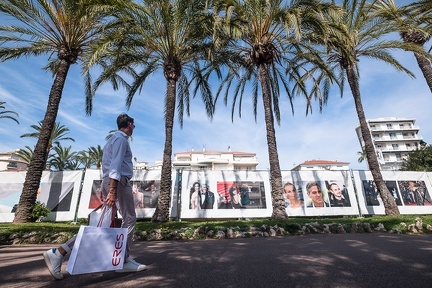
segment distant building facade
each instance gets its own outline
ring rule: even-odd
[[[224,151],[208,150],[204,149],[201,151],[191,151],[174,153],[173,168],[181,168],[189,170],[234,170],[238,171],[245,170],[256,170],[258,163],[256,153],[243,152],[231,151],[231,149]]]
[[[326,160],[308,160],[304,162],[300,164],[299,164],[292,168],[292,171],[332,171],[349,170],[349,162],[345,162]]]
[[[27,168],[28,164],[20,157],[15,154],[15,152],[3,152],[5,153],[0,153],[0,171],[23,171],[27,170]]]
[[[419,127],[415,125],[415,118],[407,118],[385,117],[386,118],[367,119],[368,124],[381,170],[399,170],[407,153],[416,149],[419,148],[422,137],[418,135]],[[356,129],[356,132],[362,148],[364,149],[364,142],[359,125]]]

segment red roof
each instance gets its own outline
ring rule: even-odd
[[[327,160],[308,160],[303,163],[299,164],[300,165],[336,165],[345,164],[349,164],[349,162],[343,162]]]

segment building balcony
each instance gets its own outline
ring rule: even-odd
[[[373,127],[375,128],[370,127],[370,131],[373,132],[390,132],[395,131],[399,132],[403,131],[410,132],[417,132],[420,130],[419,126],[412,125],[410,126],[406,125],[402,127],[401,127],[397,125],[393,125],[392,127]]]
[[[394,137],[386,136],[374,138],[373,139],[374,142],[418,142],[424,139],[423,138],[423,137],[417,135],[415,136],[404,136]]]

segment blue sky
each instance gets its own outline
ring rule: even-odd
[[[161,73],[153,75],[144,86],[141,94],[136,94],[129,111],[125,108],[125,90],[114,91],[108,86],[103,86],[97,91],[92,116],[86,116],[83,82],[78,65],[74,65],[69,73],[61,102],[57,121],[70,129],[69,137],[75,138],[75,142],[66,141],[61,144],[65,147],[71,145],[73,151],[84,150],[91,146],[104,145],[108,132],[116,128],[115,120],[118,114],[125,112],[135,118],[136,127],[131,145],[135,157],[152,165],[162,158],[165,137],[164,124],[164,100],[166,83]],[[342,99],[335,90],[321,114],[316,103],[312,113],[305,117],[305,100],[297,97],[294,102],[295,113],[293,117],[287,98],[282,95],[281,108],[281,125],[275,128],[281,169],[287,170],[307,160],[317,159],[349,162],[352,169],[366,169],[366,163],[358,163],[357,152],[361,150],[355,131],[358,121],[351,92],[346,90]],[[398,60],[415,74],[417,78],[413,79],[383,63],[360,59],[360,86],[366,118],[392,117],[416,118],[416,125],[420,127],[419,135],[428,143],[432,143],[432,115],[431,111],[432,96],[412,54],[407,52],[399,52],[394,54]],[[191,117],[185,117],[183,130],[176,121],[174,128],[173,141],[173,153],[204,149],[225,151],[229,145],[232,151],[253,152],[257,154],[260,169],[269,169],[265,126],[262,109],[260,105],[256,124],[253,115],[251,102],[246,96],[243,104],[242,118],[235,117],[232,124],[230,107],[225,107],[221,100],[217,105],[215,118],[211,121],[207,119],[201,99],[197,97],[191,101]],[[34,132],[30,126],[36,124],[43,119],[53,78],[41,69],[48,59],[44,56],[37,58],[28,58],[0,63],[0,101],[6,102],[6,109],[18,112],[20,125],[11,120],[0,119],[0,153],[35,145],[36,139],[19,137],[25,133]],[[217,83],[211,87],[217,89]]]

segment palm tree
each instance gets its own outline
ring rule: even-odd
[[[53,148],[54,154],[50,155],[48,161],[50,168],[54,168],[57,171],[72,170],[76,170],[78,161],[76,160],[77,154],[76,152],[71,152],[71,146],[66,147],[62,147],[60,143],[59,145]]]
[[[297,95],[304,95],[307,101],[307,109],[305,113],[312,112],[311,107],[313,98],[317,99],[321,108],[326,103],[331,82],[336,81],[329,69],[306,39],[312,40],[309,36],[325,35],[325,26],[321,16],[321,10],[333,10],[331,5],[326,5],[318,1],[292,1],[288,6],[281,0],[264,1],[256,0],[236,1],[232,8],[232,15],[227,15],[233,19],[230,29],[234,42],[230,48],[234,57],[230,59],[228,72],[222,82],[216,97],[225,89],[224,103],[227,104],[230,89],[234,80],[238,83],[234,88],[232,104],[232,117],[238,101],[239,116],[241,117],[241,103],[247,82],[252,82],[252,89],[253,111],[256,119],[259,94],[260,88],[264,111],[270,167],[270,179],[273,211],[272,218],[281,219],[287,217],[282,191],[282,179],[278,155],[274,123],[280,123],[280,112],[279,108],[280,86],[283,87],[290,101],[292,112],[294,112],[292,99]],[[312,87],[308,92],[307,87]]]
[[[18,149],[14,154],[20,157],[21,158],[28,164],[30,163],[34,153],[33,154],[33,149],[28,146],[25,146],[25,149]]]
[[[58,146],[60,145],[60,141],[64,141],[66,140],[75,142],[76,141],[72,138],[65,135],[69,133],[69,128],[68,128],[58,122],[56,123],[55,123],[54,127],[51,132],[51,136],[48,143],[47,150],[47,156],[54,145]],[[41,134],[42,128],[42,122],[38,122],[38,125],[31,125],[31,127],[36,131],[31,133],[26,133],[20,136],[22,138],[29,137],[38,139]]]
[[[34,157],[29,165],[21,196],[15,216],[14,223],[27,222],[30,217],[31,208],[36,200],[37,192],[47,156],[50,139],[55,124],[64,85],[71,65],[80,61],[83,54],[87,52],[90,46],[96,42],[104,31],[104,16],[111,14],[110,10],[113,6],[100,4],[97,2],[108,3],[108,1],[72,0],[42,0],[26,1],[4,0],[0,2],[0,17],[12,19],[10,23],[0,26],[0,61],[4,61],[31,56],[49,55],[48,63],[45,69],[50,70],[55,77],[50,92],[46,112],[42,124],[38,140],[34,150]]]
[[[75,157],[79,160],[80,164],[79,166],[84,169],[88,169],[92,167],[93,164],[94,166],[94,162],[90,155],[88,150],[83,150],[78,152],[77,153],[77,157]]]
[[[357,154],[359,155],[358,162],[361,163],[365,160],[367,159],[367,155],[365,151],[363,149],[362,151],[358,151]]]
[[[329,16],[329,22],[334,28],[329,35],[327,42],[329,53],[329,61],[335,63],[343,72],[349,84],[353,97],[360,124],[361,132],[364,143],[364,150],[367,155],[368,166],[379,191],[384,204],[386,215],[399,215],[399,210],[393,197],[386,186],[384,182],[368,125],[366,119],[361,97],[359,82],[359,68],[358,64],[361,56],[382,61],[392,66],[398,70],[404,72],[413,77],[413,74],[401,65],[389,52],[396,49],[418,51],[418,48],[409,43],[383,38],[394,31],[394,27],[388,23],[385,19],[377,17],[371,12],[369,3],[364,0],[345,0],[341,2],[341,7],[345,13],[343,17],[339,17]]]
[[[0,118],[9,119],[13,120],[14,121],[19,124],[19,122],[15,117],[10,114],[12,114],[16,116],[20,116],[16,112],[8,110],[3,110],[5,111],[0,111]],[[4,102],[0,101],[0,109],[5,109],[5,106],[6,102]]]
[[[107,141],[113,136],[116,131],[119,131],[117,130],[110,130],[109,133],[105,138],[106,142]],[[133,140],[133,138],[132,134],[129,138],[129,139],[132,143]]]
[[[375,12],[380,16],[394,22],[395,26],[404,42],[416,45],[425,52],[424,45],[431,37],[432,18],[431,1],[422,1],[415,3],[411,3],[404,6],[398,7],[393,0],[379,0],[374,3]],[[430,58],[414,51],[414,55],[430,90],[432,93],[432,67]]]
[[[135,93],[140,91],[150,75],[161,70],[166,80],[165,109],[165,137],[159,201],[151,221],[160,222],[169,221],[172,163],[172,139],[176,101],[179,122],[182,126],[184,110],[189,115],[190,88],[194,86],[194,97],[200,90],[207,114],[211,118],[213,111],[213,99],[208,82],[204,74],[205,70],[202,65],[211,45],[211,28],[208,23],[211,17],[206,1],[194,0],[145,0],[140,3],[131,3],[123,9],[116,19],[122,26],[103,40],[107,41],[95,55],[103,55],[92,60],[103,67],[103,72],[95,83],[95,90],[102,83],[110,81],[115,89],[122,84],[127,90],[126,106],[130,107]],[[133,79],[131,84],[121,77],[126,75]],[[141,67],[142,71],[136,72]]]
[[[108,134],[105,138],[106,141],[108,141],[114,134],[117,130],[110,130]]]
[[[88,152],[89,150],[89,155],[93,160],[97,169],[101,169],[102,163],[103,150],[101,146],[99,145],[96,147],[89,147]]]
[[[100,169],[101,167],[102,158],[103,154],[103,150],[101,146],[99,145],[96,147],[92,146],[90,147],[86,150],[78,152],[78,158],[83,165],[84,163],[84,168],[89,168],[94,165],[96,166],[96,169]]]

